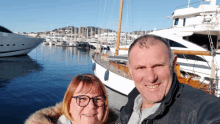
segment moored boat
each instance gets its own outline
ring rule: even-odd
[[[219,97],[220,95],[220,91],[219,82],[220,76],[218,72],[220,63],[220,54],[215,52],[218,47],[217,44],[219,37],[219,20],[214,19],[207,21],[207,17],[203,14],[211,16],[218,17],[218,13],[215,12],[219,9],[219,6],[216,6],[216,0],[211,0],[209,5],[201,5],[194,11],[189,11],[193,8],[189,8],[190,10],[185,13],[187,9],[174,11],[174,13],[171,18],[173,18],[174,22],[172,28],[152,32],[149,34],[157,35],[166,39],[169,41],[171,48],[178,57],[177,61],[178,65],[177,68],[178,72],[178,79],[181,83],[185,83],[197,88],[200,88],[207,92],[214,94]],[[114,56],[110,57],[106,55],[100,53],[96,53],[93,57],[93,61],[94,63],[93,68],[95,75],[99,77],[103,82],[107,86],[121,93],[127,95],[134,88],[134,84],[131,78],[129,78],[128,71],[125,64],[128,59],[125,53],[125,58],[122,58]],[[120,46],[116,47],[116,52],[128,49],[118,49]],[[118,74],[117,72],[121,72],[119,71],[125,72]],[[202,53],[207,53],[206,56]],[[184,12],[181,14],[178,12]],[[209,22],[215,22],[214,24]],[[207,48],[204,48],[205,44]],[[200,19],[199,23],[197,21]],[[112,70],[117,70],[115,72]],[[179,20],[179,23],[176,21]],[[196,22],[197,24],[193,23]]]
[[[5,28],[1,26],[0,27],[0,57],[16,56],[21,55],[26,55],[40,44],[45,40],[42,38],[30,37],[32,36],[17,34],[12,32]]]

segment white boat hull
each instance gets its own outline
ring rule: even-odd
[[[105,85],[110,88],[124,95],[128,95],[132,90],[135,86],[133,80],[128,79],[124,77],[118,75],[110,71],[109,70],[109,75],[108,80],[106,80],[104,79],[106,71],[107,71],[107,69],[97,63],[93,60],[92,60],[95,65],[94,73],[104,84]]]
[[[24,35],[17,34],[11,33],[6,33],[0,32],[0,57],[14,56],[21,55],[25,55],[29,53],[29,52],[35,48],[45,40],[42,38],[36,38]]]

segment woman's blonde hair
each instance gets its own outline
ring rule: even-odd
[[[95,75],[91,74],[81,74],[83,75],[78,75],[74,78],[73,79],[70,83],[68,87],[64,96],[63,103],[63,108],[64,114],[66,117],[68,119],[72,121],[73,121],[73,119],[70,114],[69,112],[70,108],[70,103],[72,99],[72,97],[77,88],[81,82],[83,83],[82,86],[83,88],[79,91],[82,92],[82,91],[87,93],[91,91],[91,90],[94,86],[98,88],[97,94],[98,93],[104,96],[106,99],[104,106],[104,114],[102,120],[100,122],[101,124],[106,122],[108,118],[109,109],[108,104],[108,99],[106,90],[103,84]]]

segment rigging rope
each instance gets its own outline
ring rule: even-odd
[[[207,31],[210,45],[211,52],[215,51],[215,50],[212,39],[211,34],[209,28]]]
[[[99,9],[99,15],[97,23],[97,27],[100,27],[100,23],[98,22],[100,22],[101,10],[101,0],[98,2],[100,2]]]
[[[103,18],[105,14],[105,11],[107,3],[108,0],[106,0],[105,3],[103,14]],[[105,23],[106,19],[105,17],[104,26],[102,27],[105,27]]]
[[[108,19],[108,20],[112,19],[113,12],[115,8],[116,0],[113,1],[113,6],[111,10],[109,15],[110,15]],[[113,23],[108,26],[112,27],[113,27],[115,23]],[[111,25],[112,25],[113,26],[111,26]]]
[[[125,26],[128,26],[127,22],[128,24],[128,16],[129,18],[128,14],[129,10],[129,5],[128,7],[129,3],[129,0],[127,0],[127,14]]]

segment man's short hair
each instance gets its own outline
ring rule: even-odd
[[[165,39],[161,37],[154,35],[149,34],[141,36],[140,37],[134,40],[134,41],[130,46],[128,52],[128,57],[130,61],[130,52],[133,47],[137,45],[139,45],[140,48],[144,48],[142,47],[149,48],[151,46],[155,45],[160,42],[163,42],[167,47],[170,59],[170,63],[172,67],[174,56],[174,55],[170,47],[169,42]]]

